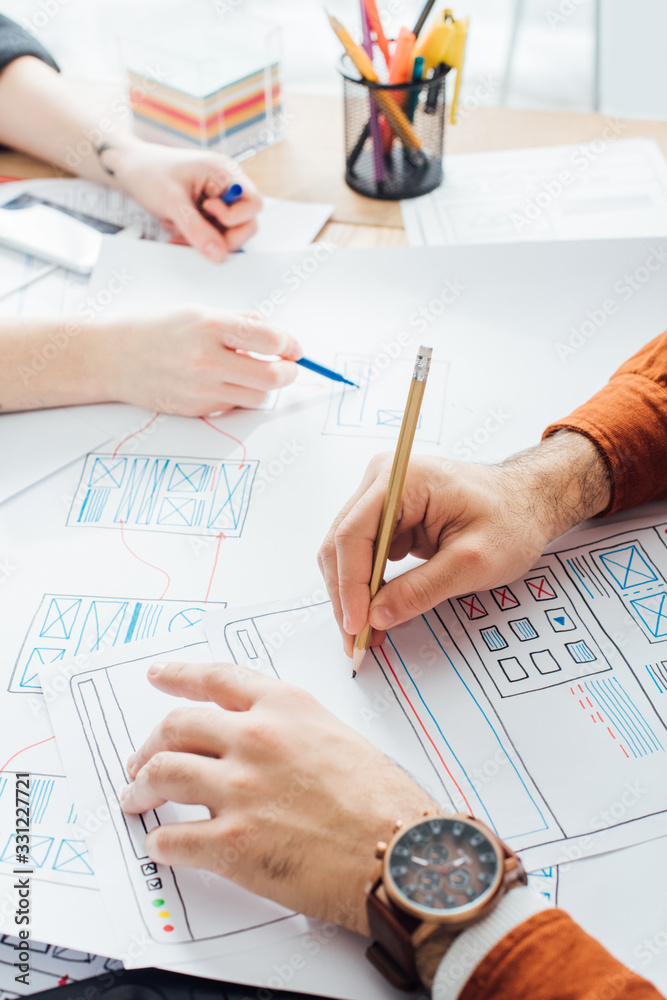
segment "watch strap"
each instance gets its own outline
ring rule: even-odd
[[[389,901],[379,878],[375,882],[370,891],[367,901],[367,911],[371,937],[373,942],[366,951],[366,957],[393,986],[404,991],[414,991],[422,985],[418,972],[412,934],[422,924],[420,920],[400,910]]]

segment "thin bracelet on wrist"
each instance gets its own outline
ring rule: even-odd
[[[102,157],[105,152],[113,149],[114,147],[105,141],[98,146],[94,148],[97,156],[98,161],[102,170],[110,176],[115,176],[115,171],[104,164]]]

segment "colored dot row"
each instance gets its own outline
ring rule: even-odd
[[[170,917],[170,912],[165,909],[161,909],[158,915],[161,919],[166,919]],[[165,903],[164,899],[156,899],[151,902],[156,907],[164,907]],[[163,928],[164,932],[171,932],[174,930],[173,925],[169,924],[165,924]]]

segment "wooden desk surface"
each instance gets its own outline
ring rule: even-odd
[[[286,96],[285,105],[287,120],[285,139],[244,162],[244,168],[264,194],[299,200],[329,202],[335,205],[333,216],[321,235],[343,246],[385,246],[406,244],[399,204],[365,199],[349,189],[343,181],[343,116],[342,97],[320,96],[293,93]],[[667,157],[667,122],[612,119],[593,113],[537,111],[478,107],[454,126],[446,125],[445,154],[475,152],[587,142],[601,138],[606,124],[617,123],[622,138],[643,136],[655,138]],[[21,177],[63,176],[51,167],[24,155],[0,152],[0,174]]]

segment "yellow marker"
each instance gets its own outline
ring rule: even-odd
[[[393,129],[407,148],[414,151],[422,151],[421,143],[409,120],[392,96],[380,90],[369,89],[371,96],[385,116]],[[365,80],[376,83],[380,82],[371,60],[363,48],[355,43],[349,33],[335,17],[328,15],[331,24],[346,52],[360,74]]]
[[[456,70],[456,83],[451,108],[450,121],[455,124],[465,54],[469,21],[468,17],[456,20],[449,8],[443,12],[442,20],[438,21],[415,49],[415,55],[424,58],[424,75],[442,63],[446,64]]]
[[[158,913],[158,917],[165,919],[169,917],[170,916],[170,912],[165,910],[163,910]]]
[[[447,62],[444,55],[449,46],[450,40],[454,33],[454,20],[451,10],[447,9],[442,13],[442,19],[436,22],[429,31],[416,45],[414,55],[424,58],[424,76],[442,62]]]

